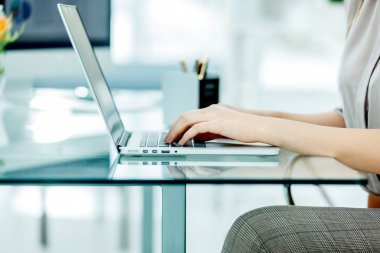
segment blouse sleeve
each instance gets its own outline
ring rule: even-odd
[[[345,0],[346,18],[346,36],[347,36],[351,28],[351,26],[357,11],[359,7],[360,1],[350,0]]]
[[[335,111],[333,112],[335,112],[339,113],[344,119],[343,110],[342,108],[337,108],[333,110]]]

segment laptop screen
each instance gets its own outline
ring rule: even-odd
[[[95,100],[97,101],[98,107],[106,123],[108,129],[112,136],[114,143],[121,137],[124,131],[124,127],[121,119],[116,107],[111,93],[93,49],[78,11],[75,6],[61,5],[60,3],[58,6],[68,34],[72,44],[76,52],[79,57],[90,87],[93,93]]]

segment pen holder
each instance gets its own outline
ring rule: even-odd
[[[163,102],[164,122],[166,126],[172,125],[179,116],[184,112],[200,108],[204,108],[219,102],[219,78],[215,76],[206,76],[206,78],[199,80],[198,76],[194,73],[172,72],[168,72],[164,74],[162,82],[162,88],[164,96]]]
[[[199,108],[205,108],[213,104],[215,104],[219,103],[219,89],[220,85],[219,84],[220,80],[218,76],[208,75],[207,75],[205,79],[201,80],[199,80]]]

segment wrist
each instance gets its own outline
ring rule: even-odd
[[[254,114],[250,121],[252,132],[256,141],[269,144],[276,146],[280,146],[279,138],[279,136],[275,134],[278,133],[278,129],[276,129],[278,124],[281,119],[270,117],[255,115]]]
[[[253,141],[264,142],[265,142],[263,136],[265,136],[266,133],[265,132],[264,122],[263,122],[266,117],[265,116],[255,115],[250,115],[249,119],[247,122],[248,124],[247,129],[251,130],[250,131],[250,135],[252,136]]]

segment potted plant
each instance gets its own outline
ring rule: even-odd
[[[6,82],[5,71],[4,56],[6,51],[6,47],[10,44],[16,41],[22,34],[25,29],[25,22],[29,17],[31,13],[31,8],[30,4],[26,1],[19,0],[21,1],[14,1],[10,7],[10,14],[8,15],[5,13],[4,6],[0,4],[0,95],[1,95]]]

